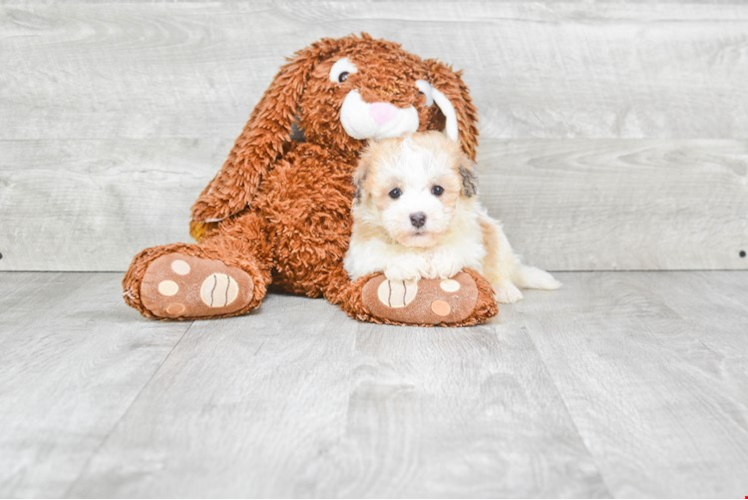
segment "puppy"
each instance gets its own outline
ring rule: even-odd
[[[439,132],[434,131],[371,143],[362,156],[354,178],[357,190],[352,211],[354,221],[349,249],[344,260],[345,268],[353,280],[372,272],[383,272],[388,280],[417,280],[421,278],[450,278],[465,268],[471,268],[479,272],[493,284],[498,302],[511,303],[523,298],[520,288],[556,289],[562,285],[549,274],[537,268],[523,265],[512,249],[499,223],[490,217],[477,199],[477,181],[473,163],[464,154],[458,144]]]

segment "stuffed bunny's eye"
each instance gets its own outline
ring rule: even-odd
[[[344,83],[352,73],[357,73],[357,68],[348,58],[342,58],[334,63],[330,71],[329,80],[334,83]]]

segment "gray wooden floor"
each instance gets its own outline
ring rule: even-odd
[[[272,295],[258,312],[242,318],[188,323],[163,323],[143,320],[119,300],[119,273],[0,273],[0,496],[368,496],[561,496],[604,497],[683,496],[741,498],[748,493],[748,272],[560,273],[566,287],[556,293],[528,292],[524,302],[504,308],[500,318],[489,325],[465,329],[431,329],[384,327],[353,322],[324,301]]]

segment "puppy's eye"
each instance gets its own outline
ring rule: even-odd
[[[397,199],[402,195],[402,191],[398,188],[394,188],[387,194],[393,199]]]
[[[435,196],[439,197],[440,196],[444,193],[444,189],[442,186],[436,185],[431,188],[431,193]]]
[[[357,68],[348,58],[342,58],[334,63],[330,71],[329,78],[332,83],[342,83],[346,81],[350,75],[357,72]]]

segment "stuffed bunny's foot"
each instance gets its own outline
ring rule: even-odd
[[[222,316],[229,315],[247,307],[253,298],[254,284],[248,273],[238,267],[231,267],[218,260],[198,257],[177,253],[168,253],[157,258],[148,265],[142,280],[140,296],[143,306],[154,316],[166,319],[180,319]]]
[[[362,290],[362,305],[368,309],[374,321],[396,324],[462,326],[481,323],[498,313],[498,308],[489,284],[476,273],[462,271],[450,279],[423,279],[416,281],[388,280],[382,275],[378,275],[367,281]]]

